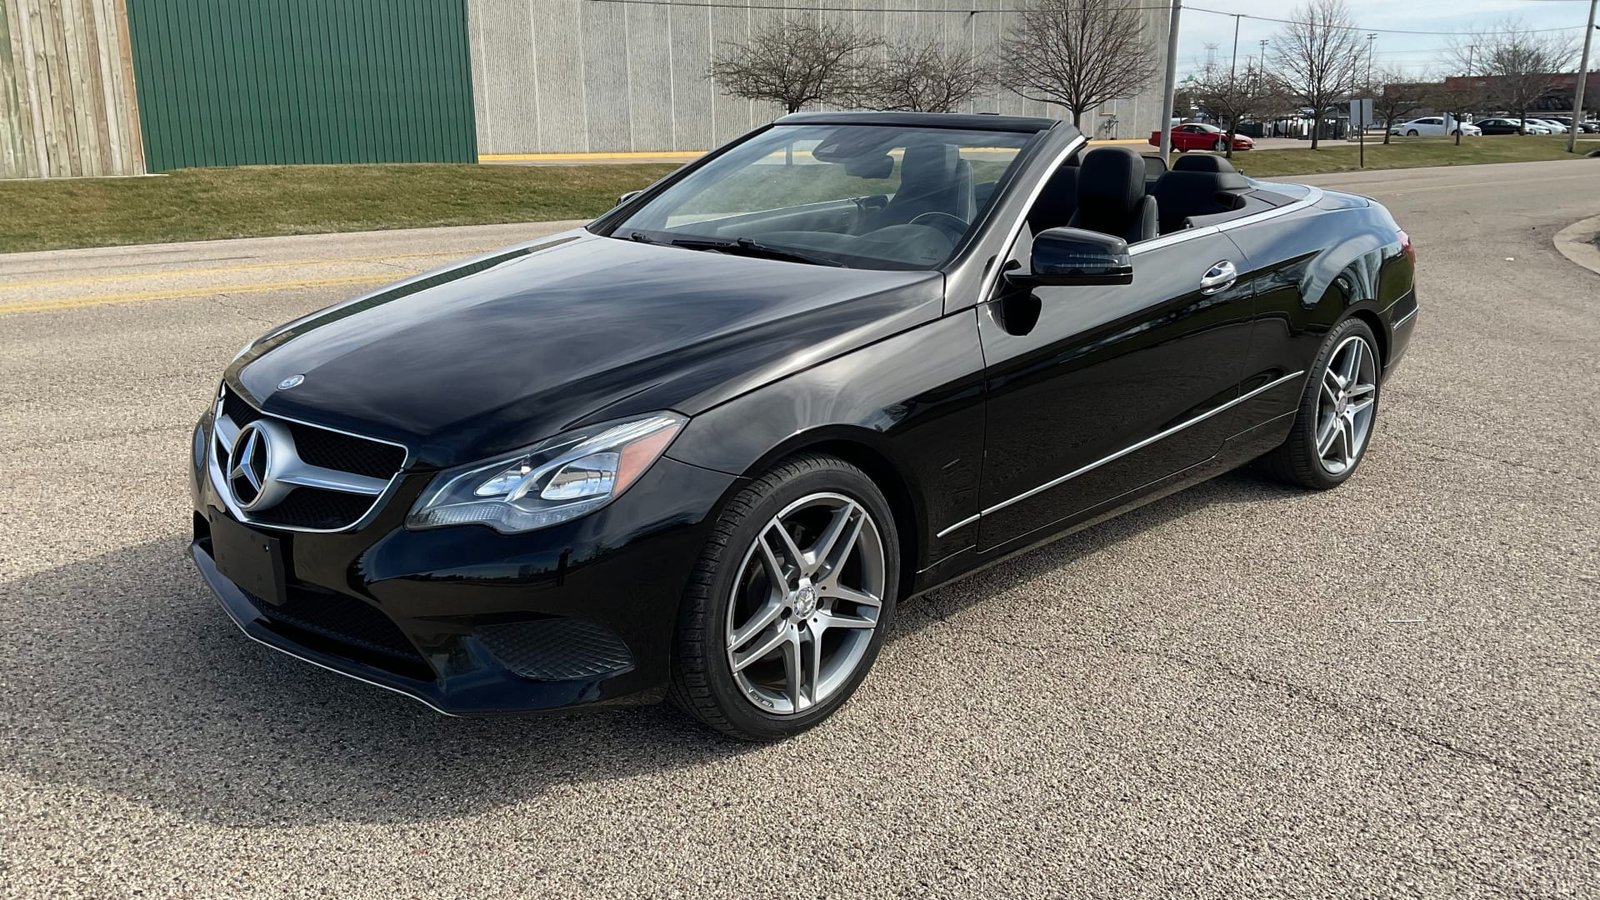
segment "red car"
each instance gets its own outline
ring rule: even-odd
[[[1227,133],[1216,127],[1203,123],[1186,123],[1172,127],[1172,148],[1179,151],[1196,150],[1210,150],[1224,153],[1227,149]],[[1238,151],[1253,149],[1253,141],[1248,137],[1236,134],[1233,139],[1233,150]],[[1160,131],[1152,131],[1149,143],[1155,146],[1160,146]]]

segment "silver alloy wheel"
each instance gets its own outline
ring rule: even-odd
[[[878,623],[887,575],[884,547],[879,529],[864,504],[838,493],[814,493],[793,502],[765,524],[743,556],[732,590],[724,638],[728,660],[740,693],[761,710],[775,715],[792,715],[809,710],[843,688],[866,656]]]
[[[1322,380],[1317,413],[1316,448],[1320,463],[1328,474],[1336,476],[1343,474],[1355,465],[1370,436],[1375,412],[1376,386],[1376,359],[1371,347],[1362,336],[1352,335],[1340,343],[1331,356]]]
[[[1225,152],[1227,149],[1226,138],[1220,137],[1215,140],[1214,147],[1214,152]]]

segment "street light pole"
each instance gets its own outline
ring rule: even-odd
[[[1596,9],[1600,0],[1591,0],[1589,15],[1575,90],[1573,123],[1568,135],[1566,150],[1570,153],[1575,152],[1576,138],[1583,115],[1583,106],[1592,38],[1595,30]]]
[[[1182,4],[1182,0],[1173,0],[1169,21],[1169,32],[1164,91],[1164,108],[1162,112],[1159,151],[1164,164],[1168,163],[1171,151],[1171,127],[1172,111],[1175,104],[1176,67],[1177,62],[1179,27]]]

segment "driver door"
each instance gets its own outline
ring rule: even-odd
[[[1213,457],[1231,432],[1230,402],[1236,398],[1250,339],[1252,306],[1244,276],[1220,290],[1202,289],[1201,280],[1219,261],[1231,261],[1243,276],[1244,256],[1225,234],[1211,233],[1144,250],[1134,244],[1132,285],[1015,288],[1001,278],[994,296],[979,308],[980,337],[987,366],[986,448],[980,490],[980,550],[988,551],[1025,538],[1037,540],[1109,507],[1144,486]],[[1011,267],[1027,267],[1025,249],[1017,250]],[[1025,232],[1018,248],[1031,244]]]

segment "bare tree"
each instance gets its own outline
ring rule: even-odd
[[[707,74],[726,94],[747,99],[777,103],[793,114],[808,104],[850,99],[859,95],[873,70],[870,54],[883,46],[882,36],[849,23],[826,21],[812,14],[779,20],[752,35],[747,44],[724,43],[712,61]]]
[[[1357,85],[1365,62],[1360,34],[1343,0],[1310,0],[1291,15],[1292,20],[1274,38],[1273,49],[1278,71],[1294,100],[1311,112],[1315,120],[1310,147],[1317,150],[1324,117],[1342,100],[1349,96]]]
[[[1373,97],[1373,115],[1382,123],[1384,130],[1383,144],[1391,143],[1391,131],[1396,124],[1407,119],[1430,100],[1435,85],[1410,80],[1403,72],[1392,68],[1378,72],[1371,84],[1366,86],[1366,91]]]
[[[1000,73],[1001,84],[1025,99],[1060,105],[1071,111],[1073,124],[1080,127],[1084,113],[1109,101],[1134,94],[1155,75],[1158,67],[1144,29],[1140,0],[1033,0],[1021,10],[1008,34],[1000,55],[1005,61]]]
[[[1470,75],[1482,76],[1490,100],[1523,121],[1526,114],[1555,84],[1554,76],[1570,64],[1574,52],[1571,40],[1559,33],[1541,33],[1528,30],[1519,22],[1507,22],[1491,33],[1476,35],[1469,39],[1456,41],[1450,52],[1456,63],[1463,66]]]
[[[1227,155],[1231,159],[1233,139],[1240,121],[1247,118],[1256,118],[1278,110],[1285,104],[1285,89],[1280,80],[1251,60],[1242,72],[1231,74],[1218,68],[1208,69],[1189,85],[1194,102],[1208,110],[1212,116],[1227,121],[1228,146]]]
[[[995,82],[995,75],[991,68],[977,61],[966,50],[946,48],[941,41],[931,40],[925,43],[900,43],[889,47],[882,62],[875,65],[856,104],[868,109],[928,112],[955,112],[973,98],[987,93]]]
[[[1473,78],[1452,79],[1447,78],[1430,92],[1427,103],[1459,124],[1463,122],[1467,114],[1480,109],[1487,101],[1487,92],[1481,79]],[[1459,127],[1455,131],[1455,142],[1459,147],[1462,137]]]

